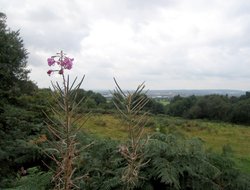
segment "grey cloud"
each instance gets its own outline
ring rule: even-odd
[[[74,30],[69,29],[71,28],[66,29],[54,27],[49,28],[51,29],[41,29],[43,28],[38,29],[26,28],[25,30],[21,30],[26,43],[33,47],[47,51],[56,51],[60,50],[69,51],[75,51],[75,52],[79,51],[81,47],[80,45],[80,41],[85,37],[88,35],[87,30],[78,30],[80,31]]]
[[[27,12],[25,18],[27,20],[29,20],[36,23],[43,24],[47,24],[49,22],[54,22],[59,20],[60,18],[60,16],[56,14],[52,10],[54,9],[50,9],[45,7],[37,7],[36,9],[32,9],[28,11]]]
[[[33,67],[34,71],[36,80],[40,80],[36,75],[42,70],[46,71],[45,63],[47,54],[52,54],[61,50],[74,55],[77,60],[70,75],[78,75],[87,74],[86,82],[89,88],[105,88],[113,84],[112,77],[116,76],[121,81],[126,81],[123,86],[128,89],[144,80],[158,84],[157,88],[164,88],[168,85],[178,88],[187,87],[182,85],[214,85],[217,79],[226,82],[225,86],[230,86],[230,80],[242,86],[240,82],[246,80],[250,73],[249,67],[250,61],[250,13],[250,3],[246,0],[220,2],[216,0],[199,1],[195,0],[188,1],[176,0],[117,0],[101,1],[97,0],[87,1],[76,0],[70,1],[24,1],[23,5],[17,0],[18,7],[13,7],[11,1],[1,0],[9,13],[11,22],[13,26],[20,28],[26,47],[30,52],[29,64]],[[45,85],[44,80],[37,83]],[[211,18],[212,12],[216,15]],[[167,82],[164,86],[161,81]],[[250,86],[245,84],[245,89]]]
[[[41,67],[46,64],[40,64],[47,61],[45,60],[41,57],[32,53],[28,55],[28,58],[29,62],[28,60],[29,65],[31,65],[37,67]]]
[[[57,2],[37,2],[37,4],[33,1],[27,1],[26,4],[23,4],[23,9],[13,8],[17,10],[17,17],[10,20],[13,24],[21,28],[21,34],[24,39],[25,43],[30,47],[41,50],[46,51],[58,51],[62,49],[66,51],[71,51],[75,52],[80,51],[81,46],[80,45],[81,40],[87,36],[89,30],[85,18],[81,16],[81,12],[75,12],[67,1]]]
[[[137,9],[135,10],[146,9],[150,9],[160,7],[171,6],[175,4],[175,1],[173,0],[158,0],[154,1],[150,0],[136,0],[130,1],[132,0],[127,0],[127,4],[128,8]]]
[[[54,51],[62,50],[69,51],[75,51],[75,52],[79,51],[81,47],[80,44],[81,40],[88,35],[88,27],[81,23],[75,23],[73,24],[66,21],[67,18],[61,18],[57,15],[52,12],[47,10],[48,15],[42,18],[42,10],[39,14],[39,12],[35,15],[26,15],[31,18],[28,22],[27,26],[21,29],[21,32],[24,38],[25,42],[31,46],[41,49],[45,50]],[[51,19],[51,22],[46,20]],[[51,17],[49,16],[54,15]]]
[[[229,7],[227,11],[226,10],[227,17],[228,15],[230,19],[234,19],[236,17],[240,17],[245,16],[250,14],[250,2],[247,0],[240,0],[236,1],[230,1],[226,4],[227,6],[228,7]]]

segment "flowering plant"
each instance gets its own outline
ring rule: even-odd
[[[76,111],[80,103],[87,97],[83,97],[79,102],[75,101],[77,97],[79,89],[83,81],[84,76],[79,83],[75,85],[77,78],[70,85],[69,76],[65,79],[64,71],[65,69],[69,70],[72,68],[74,59],[67,57],[62,51],[47,59],[48,65],[50,66],[59,66],[59,69],[52,69],[47,72],[50,76],[53,72],[58,72],[63,77],[63,86],[60,86],[57,81],[54,85],[52,81],[53,90],[52,94],[58,106],[55,106],[51,108],[54,117],[49,119],[50,123],[47,123],[49,131],[52,133],[56,140],[51,143],[52,147],[47,154],[56,164],[56,168],[54,172],[53,181],[55,185],[55,189],[62,190],[80,189],[81,180],[85,179],[89,180],[89,173],[82,176],[77,176],[77,163],[82,163],[79,157],[80,148],[78,144],[76,136],[78,131],[88,118],[81,119],[86,115],[81,115]],[[121,179],[122,183],[124,183],[124,189],[134,189],[142,177],[139,174],[142,169],[150,160],[146,161],[145,156],[144,148],[148,141],[149,140],[144,138],[144,130],[147,120],[147,113],[141,114],[143,107],[147,104],[148,100],[142,93],[145,86],[144,83],[138,86],[138,88],[133,92],[124,93],[114,78],[116,85],[116,90],[114,90],[114,103],[124,120],[128,131],[128,142],[119,147],[119,151],[126,161],[126,165],[122,174]],[[94,143],[94,142],[85,146],[85,149]]]
[[[59,69],[51,69],[47,71],[47,74],[50,75],[54,72],[57,72],[62,75],[64,73],[64,69],[71,70],[72,68],[73,63],[74,59],[72,58],[67,57],[63,52],[62,50],[59,54],[58,52],[57,55],[53,56],[51,56],[51,57],[47,59],[48,64],[50,67],[53,66],[58,65],[59,67]]]
[[[53,180],[55,185],[55,189],[59,189],[68,190],[77,187],[76,182],[76,178],[75,173],[76,169],[76,163],[78,159],[78,151],[76,135],[81,125],[76,123],[84,120],[81,119],[85,116],[77,114],[77,108],[85,97],[83,97],[78,103],[76,100],[78,94],[78,90],[83,82],[84,76],[78,84],[74,86],[77,79],[76,77],[71,85],[69,81],[69,76],[65,79],[64,72],[65,69],[69,70],[72,69],[74,59],[66,56],[66,54],[62,51],[47,59],[48,66],[59,66],[59,69],[51,69],[47,71],[47,74],[50,75],[55,72],[57,72],[62,75],[63,81],[63,86],[59,86],[58,82],[54,83],[52,82],[53,91],[52,93],[53,97],[58,105],[51,107],[52,112],[55,117],[51,118],[47,116],[50,122],[47,123],[48,129],[52,133],[56,140],[50,143],[53,147],[54,152],[51,152],[51,149],[46,152],[49,157],[56,163],[57,167],[54,173]]]

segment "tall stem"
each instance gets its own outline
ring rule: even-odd
[[[71,151],[70,148],[71,148],[70,145],[70,124],[69,106],[68,87],[68,81],[66,81],[64,73],[62,73],[64,90],[64,96],[63,96],[65,115],[65,119],[66,137],[66,147],[65,156],[67,156],[63,159],[65,159],[64,168],[65,166],[64,173],[64,180],[65,178],[64,184],[64,188],[65,190],[69,190],[70,188],[70,181],[71,169],[70,171],[71,166],[70,151]],[[63,58],[63,52],[61,52],[61,61]]]
[[[52,83],[54,90],[54,97],[58,104],[58,110],[52,109],[55,115],[55,119],[59,122],[54,122],[52,118],[48,119],[53,122],[54,127],[48,124],[50,132],[59,140],[54,143],[55,150],[57,150],[58,156],[53,153],[48,154],[57,164],[57,168],[53,177],[55,184],[55,189],[60,190],[69,190],[76,186],[75,181],[74,173],[76,169],[74,164],[77,157],[76,137],[77,131],[73,126],[79,118],[75,119],[77,113],[73,111],[79,105],[81,101],[76,104],[75,103],[77,96],[77,91],[80,87],[83,81],[84,77],[82,79],[76,86],[75,84],[77,77],[70,86],[69,82],[69,76],[65,77],[64,72],[65,69],[71,70],[73,59],[67,58],[62,51],[55,56],[51,56],[48,60],[49,66],[55,65],[59,65],[60,69],[49,70],[48,74],[51,74],[53,72],[58,72],[62,77],[62,86],[56,82],[56,85]],[[61,124],[59,127],[58,123]]]

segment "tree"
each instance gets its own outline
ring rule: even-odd
[[[37,87],[33,82],[28,80],[28,76],[29,70],[26,69],[28,51],[24,48],[23,41],[19,35],[19,31],[13,31],[6,26],[6,15],[0,12],[0,78],[1,82],[0,89],[0,161],[0,186],[1,188],[4,184],[2,180],[8,176],[13,175],[22,167],[26,167],[28,165],[36,165],[37,161],[41,160],[41,154],[34,139],[38,139],[42,130],[43,122],[43,117],[39,108],[44,107],[35,100],[41,100],[42,97],[37,96]]]
[[[18,95],[22,92],[20,86],[23,82],[28,80],[28,76],[29,70],[26,69],[27,59],[27,55],[28,55],[27,51],[24,47],[23,41],[20,35],[19,31],[13,31],[7,27],[6,22],[6,17],[4,13],[0,13],[0,76],[1,82],[0,91],[1,99],[5,99],[10,100],[14,94]]]
[[[250,99],[245,99],[247,100],[242,100],[234,104],[232,108],[231,115],[231,122],[237,123],[241,123],[248,124],[250,123]]]
[[[175,96],[168,106],[168,114],[175,116],[186,116],[189,109],[194,105],[196,101],[196,97],[194,96],[186,97],[188,98],[181,97],[178,95],[179,96]]]
[[[162,104],[151,98],[149,98],[145,95],[144,96],[148,98],[148,102],[145,106],[144,109],[144,110],[148,111],[153,114],[164,114],[164,106]]]
[[[230,104],[229,100],[227,96],[215,95],[206,95],[208,96],[203,96],[198,98],[197,102],[190,108],[187,114],[187,117],[190,118],[205,118],[213,120],[216,120],[227,121],[230,109]]]

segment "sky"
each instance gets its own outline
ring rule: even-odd
[[[47,58],[63,50],[69,57],[74,58],[73,70],[67,71],[71,78],[86,76],[82,88],[91,90],[104,89],[114,89],[115,85],[113,78],[114,76],[123,89],[134,89],[144,81],[147,89],[227,89],[250,90],[250,0],[244,0],[143,0],[44,0],[40,1],[28,0],[0,0],[0,12],[7,14],[7,25],[13,30],[20,30],[20,35],[24,41],[25,47],[29,53],[28,67],[31,71],[29,78],[42,88],[49,88],[51,81],[60,81],[60,76],[55,74],[49,77],[46,72],[50,69],[47,63]]]

